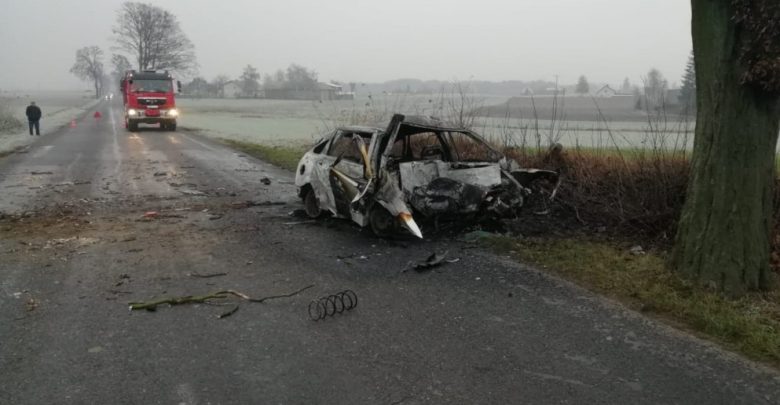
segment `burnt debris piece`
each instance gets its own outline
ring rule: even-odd
[[[519,164],[494,149],[480,136],[471,130],[457,127],[432,117],[395,114],[386,129],[354,126],[337,128],[324,136],[300,160],[296,173],[296,183],[308,217],[318,218],[325,213],[351,220],[364,227],[370,227],[378,236],[389,236],[403,230],[422,239],[422,232],[417,222],[431,220],[435,222],[444,217],[462,218],[468,216],[515,217],[527,196],[532,194],[532,184],[542,179],[555,184],[556,191],[561,177],[554,171],[521,168]]]

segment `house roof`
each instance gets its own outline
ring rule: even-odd
[[[617,91],[613,89],[608,85],[604,85],[604,86],[600,88],[597,92],[608,91],[606,90],[611,91],[617,93]]]

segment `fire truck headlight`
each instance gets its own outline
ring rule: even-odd
[[[127,113],[129,117],[130,116],[136,116],[138,115],[138,111],[134,109],[128,109]]]
[[[171,117],[177,117],[179,114],[177,110],[175,109],[170,109],[167,114]]]

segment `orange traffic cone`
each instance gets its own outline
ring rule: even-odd
[[[76,128],[76,120],[74,119],[72,119],[69,126],[71,128]]]

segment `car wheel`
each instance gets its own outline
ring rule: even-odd
[[[138,131],[138,125],[136,122],[130,121],[128,123],[128,127],[129,131],[134,132]]]
[[[398,232],[398,223],[395,217],[394,217],[380,204],[377,203],[372,205],[371,209],[369,211],[369,225],[376,236],[383,238],[385,238],[396,235]]]
[[[311,218],[318,218],[322,216],[322,211],[319,205],[319,202],[313,190],[309,187],[305,193],[303,198],[304,208],[307,215]]]

